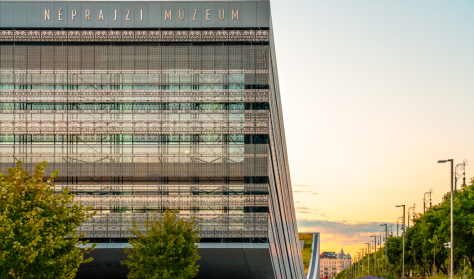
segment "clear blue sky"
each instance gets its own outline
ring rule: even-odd
[[[300,230],[322,231],[323,250],[339,250],[342,245],[352,252],[369,240],[368,234],[380,231],[379,222],[395,222],[402,210],[394,207],[398,204],[417,205],[417,212],[422,212],[422,194],[433,188],[433,203],[440,202],[442,195],[449,190],[449,165],[436,163],[438,159],[453,158],[457,164],[466,158],[472,162],[466,169],[467,177],[474,177],[474,1],[392,0],[272,0],[271,4],[290,165]]]

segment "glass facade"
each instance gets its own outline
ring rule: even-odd
[[[228,29],[222,30],[48,30],[0,30],[0,172],[4,172],[20,159],[30,172],[39,162],[48,161],[48,176],[57,169],[60,173],[55,186],[58,192],[67,187],[75,194],[77,201],[98,211],[96,217],[80,228],[87,238],[97,242],[125,242],[130,235],[127,228],[133,221],[140,223],[151,214],[162,212],[166,208],[176,209],[182,217],[196,216],[203,242],[269,243],[275,278],[305,278],[299,246],[288,165],[274,49],[271,28]]]

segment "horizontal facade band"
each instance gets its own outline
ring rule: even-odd
[[[32,154],[28,154],[20,148],[17,149],[18,153],[8,152],[14,154],[0,154],[0,158],[13,158],[17,160],[28,160],[40,162],[45,160],[54,161],[80,161],[84,163],[93,163],[100,159],[100,161],[109,160],[114,160],[114,163],[127,163],[132,160],[146,163],[157,162],[161,162],[165,163],[177,159],[176,161],[213,163],[220,162],[224,160],[231,164],[234,159],[237,163],[241,163],[248,159],[257,158],[269,158],[268,154],[255,154],[248,150],[240,150],[235,149],[225,150],[221,149],[219,153],[213,154],[203,154],[196,150],[185,152],[187,151],[172,152],[176,154],[163,154],[163,150],[156,150],[150,149],[138,151],[141,153],[147,151],[151,152],[153,154],[107,154],[106,152],[99,154],[73,154],[78,151],[71,151],[72,154],[66,154],[67,150],[60,151],[58,147],[58,153],[61,152],[64,154],[40,154],[45,152],[42,152],[38,149],[32,150]],[[89,148],[85,151],[94,152]],[[213,153],[213,150],[208,151]],[[133,150],[125,150],[129,151]]]
[[[221,163],[107,163],[101,162],[91,163],[69,162],[71,163],[61,162],[49,162],[44,176],[50,176],[55,170],[59,170],[59,177],[72,177],[82,176],[97,177],[107,176],[147,177],[194,177],[199,176],[203,177],[207,176],[211,177],[234,176],[268,176],[268,158],[255,158],[244,163],[229,163],[225,162]],[[14,157],[2,158],[0,165],[0,173],[6,173],[8,168],[14,167],[17,161]],[[32,173],[36,165],[43,161],[39,160],[31,163],[26,160],[21,166]]]
[[[55,134],[82,135],[111,134],[123,134],[132,133],[144,135],[163,134],[185,134],[189,133],[218,134],[265,134],[269,132],[269,128],[265,122],[257,123],[259,127],[242,127],[237,122],[234,126],[232,123],[220,124],[207,123],[201,126],[189,125],[186,122],[182,123],[171,123],[164,125],[157,124],[145,125],[127,125],[120,127],[109,126],[111,127],[90,124],[84,123],[70,122],[74,123],[71,128],[66,125],[56,125],[53,123],[33,123],[25,124],[9,122],[4,125],[0,125],[0,133],[5,134],[38,135],[51,135]]]
[[[133,133],[138,136],[152,136],[157,134],[157,133],[165,135],[174,135],[178,134],[185,135],[191,133],[214,134],[225,135],[251,134],[267,134],[270,130],[267,128],[256,128],[234,129],[214,129],[216,128],[197,129],[192,131],[188,131],[185,129],[180,129],[176,126],[174,130],[169,128],[152,130],[140,129],[136,129],[135,131],[128,129],[119,130],[89,129],[78,130],[58,129],[38,129],[38,127],[32,128],[28,129],[16,130],[11,129],[0,132],[0,134],[6,134],[34,136],[51,135],[57,135],[55,134],[75,136],[79,135],[88,136],[111,134],[112,135]]]
[[[236,224],[235,228],[231,228],[231,229],[224,227],[221,229],[212,229],[214,228],[204,229],[200,230],[199,236],[202,238],[268,238],[268,230],[261,227],[255,229],[243,230],[243,226],[237,226]],[[128,238],[133,236],[128,230],[128,226],[116,226],[116,225],[112,227],[106,226],[99,227],[93,226],[86,228],[80,228],[80,232],[85,234],[85,238]]]
[[[11,107],[4,106],[5,110],[2,110],[2,103],[0,103],[0,117],[17,119],[20,121],[24,118],[32,118],[33,122],[38,115],[46,115],[53,114],[58,117],[68,115],[71,117],[78,117],[78,119],[86,119],[90,117],[90,115],[97,115],[105,120],[109,118],[121,118],[125,120],[133,115],[141,118],[144,116],[152,119],[166,118],[162,120],[171,120],[175,116],[188,116],[186,115],[198,116],[196,120],[202,120],[198,118],[210,118],[209,121],[230,119],[235,118],[239,119],[252,114],[252,110],[188,110],[184,109],[154,110],[82,110],[73,109],[75,110],[66,110],[60,105],[55,106],[56,109],[51,110],[52,107],[43,106],[47,109],[42,110],[40,106],[33,106],[34,109],[29,110],[27,106],[23,107],[25,109],[10,109]],[[261,110],[265,110],[266,106],[260,106]],[[175,120],[181,120],[179,118]]]
[[[0,30],[0,42],[268,42],[269,40],[269,30],[239,30],[235,29],[223,30],[130,30],[23,30],[20,29],[16,30]]]
[[[60,157],[64,156],[81,157],[120,156],[128,157],[133,156],[142,157],[165,156],[192,156],[199,155],[204,157],[209,156],[240,156],[269,155],[269,146],[266,144],[225,144],[219,143],[211,144],[205,143],[201,144],[185,143],[174,144],[166,143],[162,144],[126,143],[119,143],[115,144],[104,142],[103,144],[93,143],[87,143],[81,144],[77,143],[63,144],[59,143],[24,145],[4,144],[0,145],[0,156],[12,155],[29,157],[48,156],[52,157],[56,156]],[[15,149],[19,150],[13,151]]]
[[[258,0],[254,1],[213,1],[209,2],[199,1],[108,1],[15,1],[1,1],[0,8],[2,13],[1,28],[113,28],[190,28],[263,27],[268,28],[270,23],[270,10],[269,1]]]
[[[50,106],[48,110],[22,110],[18,109],[8,110],[0,110],[3,119],[8,120],[16,120],[21,121],[27,119],[33,121],[44,119],[42,116],[46,116],[48,121],[48,114],[54,114],[60,120],[64,120],[61,116],[69,116],[71,121],[86,120],[94,114],[96,120],[112,120],[131,121],[135,120],[174,121],[192,120],[190,121],[215,121],[224,120],[231,121],[246,120],[251,118],[268,117],[268,110],[261,109],[251,110],[200,110],[193,109],[188,110],[184,109],[182,110],[178,109],[142,111],[139,113],[130,110],[126,111],[118,110],[83,110],[76,108],[67,111],[67,106],[63,107],[59,106],[59,110],[51,110]],[[268,107],[262,105],[263,108]],[[38,108],[41,106],[35,106]],[[36,118],[41,116],[41,118]]]
[[[215,205],[211,204],[203,204],[200,206],[190,206],[184,205],[164,207],[157,205],[146,205],[136,204],[128,206],[123,206],[119,204],[111,205],[105,205],[101,204],[91,205],[90,210],[97,213],[108,214],[120,213],[123,214],[139,214],[137,213],[159,214],[163,213],[168,208],[177,212],[180,214],[192,214],[202,216],[220,214],[231,216],[238,216],[244,214],[257,212],[260,213],[268,213],[269,209],[268,204],[263,204],[257,205],[253,204],[248,206],[243,205],[237,206],[230,206],[222,205],[222,203],[216,203]]]
[[[163,113],[163,111],[181,111],[189,113],[215,113],[220,114],[229,111],[229,113],[243,112],[249,110],[268,110],[269,106],[268,102],[239,102],[199,103],[174,103],[158,102],[154,103],[150,102],[146,103],[88,103],[70,102],[66,103],[62,102],[40,102],[0,102],[0,114],[9,113],[9,111],[15,111],[15,113],[34,113],[39,110],[42,113],[52,113],[56,111],[66,111],[73,114],[79,113],[110,114],[115,114],[119,113],[128,114],[133,113],[137,114],[154,113]]]
[[[26,90],[11,91],[13,90],[0,90],[0,102],[72,102],[95,103],[149,103],[164,102],[168,103],[175,102],[177,103],[186,102],[267,102],[269,99],[268,93],[263,92],[255,93],[245,93],[241,92],[237,93],[225,92],[169,92],[165,93],[159,92],[133,92],[81,91],[43,91],[29,92]]]
[[[223,69],[219,70],[207,69],[183,69],[177,70],[171,69],[135,70],[131,69],[127,70],[114,69],[116,70],[103,70],[85,69],[81,70],[73,69],[58,69],[54,70],[48,69],[43,70],[39,69],[14,69],[2,68],[0,71],[0,81],[4,82],[12,78],[21,82],[22,78],[24,80],[28,78],[42,80],[47,80],[53,78],[60,80],[64,78],[64,76],[50,76],[53,75],[65,75],[67,74],[70,79],[74,75],[84,75],[85,78],[90,78],[90,75],[99,75],[96,77],[100,77],[104,75],[110,75],[113,79],[118,77],[113,75],[128,75],[132,74],[137,75],[144,75],[146,76],[138,76],[142,79],[137,81],[143,81],[144,77],[147,78],[147,74],[152,75],[152,77],[156,79],[156,75],[164,74],[165,75],[187,75],[185,74],[198,75],[225,74],[231,75],[252,74],[267,74],[270,72],[266,69]],[[93,81],[92,83],[94,84],[102,81]],[[32,76],[21,76],[26,74],[31,75]],[[104,84],[112,84],[110,83],[104,82]],[[5,62],[5,66],[9,67]],[[129,76],[125,76],[127,79]],[[182,84],[181,82],[176,84]],[[75,85],[73,83],[69,85]],[[20,64],[19,66],[24,66]]]
[[[177,85],[190,88],[198,86],[202,88],[217,89],[244,89],[255,84],[267,84],[269,77],[269,73],[222,74],[194,74],[190,73],[170,74],[165,73],[155,74],[150,73],[144,74],[81,74],[77,73],[59,74],[36,74],[4,73],[0,75],[0,82],[2,89],[52,89],[56,88],[65,90],[66,89],[76,90],[80,88],[94,90],[94,89],[103,90],[112,89],[131,90],[134,88],[140,88],[145,91],[148,86],[151,90],[162,89],[158,87],[177,87]]]
[[[154,97],[158,100],[164,100],[182,97],[189,97],[193,98],[198,97],[209,97],[214,98],[219,96],[225,98],[224,100],[231,102],[262,102],[258,98],[265,98],[268,103],[269,93],[269,89],[246,89],[247,86],[239,86],[239,88],[226,88],[223,86],[201,85],[194,85],[190,86],[182,85],[173,86],[169,85],[157,85],[156,88],[146,88],[154,86],[148,85],[144,85],[144,89],[115,89],[111,86],[108,88],[98,88],[93,84],[85,85],[80,88],[68,88],[69,86],[62,87],[62,85],[41,85],[44,89],[26,89],[27,85],[21,84],[13,84],[14,87],[18,86],[19,88],[0,89],[0,98],[11,96],[23,96],[32,98],[41,96],[47,99],[43,102],[48,102],[48,97],[64,97],[68,96],[73,97],[79,95],[94,95],[97,97],[105,96],[112,97],[116,96],[121,97],[139,96]],[[251,85],[248,87],[254,87],[267,86],[269,85]]]
[[[188,196],[190,195],[195,196],[218,195],[223,198],[234,195],[268,195],[269,191],[269,184],[225,184],[219,181],[214,185],[194,183],[195,184],[165,184],[157,180],[148,182],[151,184],[128,184],[126,181],[125,184],[103,184],[99,181],[94,184],[75,183],[71,182],[55,183],[54,190],[57,193],[61,193],[67,186],[69,191],[76,194],[76,196],[87,195],[99,195],[103,197],[110,196],[124,195],[143,196]]]
[[[269,243],[196,243],[199,249],[243,249],[241,248],[248,249],[269,249]],[[97,244],[95,249],[104,249],[123,248],[128,247],[128,243],[122,242],[124,243],[96,243],[91,241],[89,245],[85,246],[79,246],[82,247],[91,247],[93,243]]]
[[[221,109],[217,106],[213,106],[217,109],[202,109],[196,110],[196,108],[189,106],[190,109],[182,108],[158,109],[142,110],[137,106],[138,110],[109,110],[105,108],[95,110],[93,105],[89,104],[74,107],[68,105],[71,103],[59,103],[56,105],[35,105],[43,103],[36,103],[32,106],[25,105],[20,107],[12,103],[0,103],[0,113],[1,117],[9,117],[22,119],[22,115],[33,118],[33,122],[36,115],[43,115],[54,114],[59,117],[66,114],[72,117],[78,117],[78,119],[83,119],[91,115],[99,115],[101,119],[114,118],[121,118],[125,120],[133,115],[141,118],[145,115],[152,119],[163,118],[168,118],[173,121],[173,116],[185,116],[187,115],[198,116],[196,120],[202,120],[199,118],[210,118],[210,120],[224,120],[221,118],[242,118],[253,115],[253,111],[263,111],[268,110],[268,105],[264,104],[256,106],[250,107],[250,110],[244,110],[245,106],[231,106],[229,110]],[[148,108],[143,106],[140,108]],[[241,111],[237,109],[242,108]],[[179,118],[175,120],[181,120]]]
[[[187,164],[197,164],[204,168],[201,164],[212,164],[208,167],[214,167],[219,169],[224,168],[225,172],[231,170],[226,168],[236,169],[232,166],[237,164],[239,169],[242,164],[245,170],[249,165],[253,166],[258,163],[264,163],[268,162],[268,155],[256,155],[236,156],[232,155],[222,156],[157,156],[150,156],[145,157],[139,156],[116,156],[118,157],[104,155],[96,157],[90,156],[54,156],[50,155],[36,156],[24,156],[22,155],[6,156],[1,155],[0,160],[3,163],[12,163],[16,161],[20,161],[33,164],[39,164],[45,161],[51,164],[66,164],[65,162],[69,162],[68,164],[80,164],[80,168],[86,168],[90,164],[107,164],[107,168],[111,168],[115,164],[115,169],[124,164],[163,164],[165,169],[160,171],[165,171],[164,175],[166,175],[167,166],[168,164],[172,165],[177,164],[180,166]],[[217,164],[225,164],[225,166],[221,166]]]
[[[206,45],[184,46],[159,46],[133,45],[129,46],[117,45],[0,45],[0,69],[2,74],[10,73],[17,73],[35,70],[40,71],[46,70],[53,71],[63,70],[63,74],[71,73],[78,74],[92,74],[97,71],[123,75],[128,74],[176,74],[198,74],[202,75],[211,74],[246,74],[245,70],[249,74],[267,74],[269,70],[269,45]],[[254,82],[250,84],[268,84],[269,80],[263,83]],[[183,80],[176,80],[176,84],[187,82]],[[73,84],[78,81],[68,80],[66,81]],[[108,83],[115,83],[111,79]],[[244,71],[239,73],[234,71]]]
[[[267,84],[269,76],[267,73],[257,74],[250,74],[141,74],[137,76],[139,74],[108,74],[105,76],[101,74],[56,74],[56,76],[48,77],[43,74],[2,74],[0,77],[1,88],[9,90],[16,89],[46,89],[75,90],[82,88],[80,91],[95,91],[100,90],[109,91],[106,89],[132,90],[133,88],[142,87],[144,91],[149,87],[150,94],[156,90],[153,88],[166,87],[171,88],[180,86],[189,88],[198,87],[206,89],[244,89],[255,84]]]
[[[268,238],[244,238],[238,237],[240,238],[200,238],[200,242],[196,243],[196,245],[205,243],[210,245],[217,244],[232,244],[230,243],[239,244],[264,244],[268,243]],[[128,243],[128,238],[82,238],[81,241],[89,241],[89,243],[98,243],[107,244],[111,243],[124,244]]]
[[[220,195],[194,195],[191,190],[189,195],[170,195],[166,196],[162,195],[137,196],[133,195],[117,195],[113,196],[91,195],[76,195],[73,200],[84,205],[90,206],[96,208],[102,207],[111,209],[119,207],[164,208],[168,207],[171,208],[198,210],[210,210],[217,207],[223,209],[244,210],[244,207],[254,206],[261,207],[268,206],[268,195],[234,195],[230,196]]]
[[[195,216],[197,225],[200,230],[200,236],[208,238],[218,238],[241,237],[249,238],[258,237],[268,237],[268,226],[269,218],[268,213],[252,213],[230,214],[214,213],[216,214],[178,214],[179,217],[189,219]],[[88,238],[97,237],[122,237],[124,238],[133,236],[129,232],[127,228],[132,226],[132,222],[136,222],[138,226],[143,228],[143,221],[154,215],[156,213],[97,213],[94,218],[89,220],[79,228],[79,232],[84,232]]]
[[[109,134],[81,135],[53,134],[49,135],[7,134],[0,134],[0,148],[14,148],[16,145],[4,145],[8,143],[21,145],[29,143],[44,144],[44,148],[51,148],[57,145],[59,149],[62,144],[67,143],[95,145],[102,147],[107,145],[126,144],[138,144],[142,143],[167,144],[193,145],[200,144],[212,145],[219,144],[239,145],[246,144],[267,144],[269,141],[269,136],[265,134],[256,135],[254,134],[200,134],[171,134],[173,135],[159,134],[142,135],[136,134]]]

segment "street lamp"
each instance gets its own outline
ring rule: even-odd
[[[403,207],[403,218],[402,233],[403,239],[402,244],[403,248],[402,269],[402,279],[404,279],[404,272],[405,254],[405,220],[405,205],[398,205],[395,207]]]
[[[426,208],[426,203],[427,199],[426,197],[427,193],[429,195],[430,203],[430,209],[431,207],[431,195],[433,191],[431,188],[430,191],[425,193],[424,196],[424,200],[423,198],[424,204],[424,209],[423,214],[425,214]]]
[[[457,190],[457,180],[462,177],[463,177],[463,187],[465,184],[465,167],[468,163],[468,161],[467,160],[463,160],[463,162],[456,165],[454,173],[454,189]],[[463,172],[462,174],[460,173],[458,173],[458,168],[460,167]]]
[[[376,268],[376,256],[377,248],[376,250],[377,246],[377,236],[375,235],[369,237],[374,237],[374,249],[375,247],[374,251],[375,249],[374,254],[374,275],[378,274],[377,273]]]
[[[451,162],[451,170],[450,174],[451,178],[451,223],[450,225],[451,229],[451,240],[448,247],[451,249],[450,254],[450,278],[452,279],[453,277],[453,163],[453,159],[449,159],[445,160],[439,160],[438,163],[442,163]]]
[[[399,224],[402,225],[403,225],[403,219],[402,221],[403,217],[398,217],[397,220],[397,237],[400,235],[398,234],[399,228]]]
[[[385,264],[384,273],[387,274],[387,249],[388,251],[387,243],[388,233],[387,228],[387,224],[380,224],[380,226],[385,226],[385,249],[384,247],[385,251]]]

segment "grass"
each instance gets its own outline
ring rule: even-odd
[[[304,240],[304,246],[302,252],[303,261],[306,274],[308,271],[308,269],[311,258],[312,251],[311,246],[312,248],[313,235],[311,234],[299,234],[299,238],[300,240]]]

